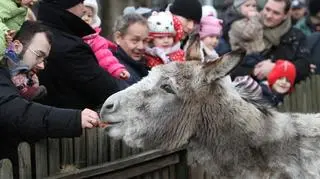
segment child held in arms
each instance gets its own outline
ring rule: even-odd
[[[116,48],[116,45],[114,44],[110,41],[99,35],[101,31],[100,25],[101,23],[100,17],[99,19],[98,14],[98,5],[96,1],[97,0],[86,0],[84,1],[85,9],[86,9],[85,14],[82,18],[85,22],[89,24],[94,30],[95,28],[96,33],[83,37],[84,41],[90,46],[95,54],[99,64],[102,68],[113,76],[119,79],[123,79],[125,80],[129,78],[130,77],[130,73],[126,70],[125,66],[121,64],[118,60],[112,53],[109,49]]]
[[[261,97],[261,96],[269,102],[272,106],[276,106],[280,105],[283,101],[285,95],[289,94],[293,91],[296,75],[296,69],[294,65],[290,62],[285,60],[280,59],[276,61],[275,66],[272,71],[268,75],[266,80],[259,83],[249,76],[243,76],[235,78],[234,82],[236,86],[243,89],[247,92],[254,96]]]

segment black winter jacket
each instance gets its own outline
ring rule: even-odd
[[[274,62],[279,59],[289,60],[295,65],[297,72],[296,82],[303,80],[310,74],[310,50],[306,47],[305,42],[305,35],[299,30],[295,28],[291,28],[286,34],[281,37],[279,45],[273,47],[266,52],[265,51],[262,55],[264,59],[270,59]],[[242,76],[249,75],[253,72],[253,67],[245,66],[246,56],[241,64],[235,69],[231,75],[233,79],[237,76]]]
[[[81,121],[81,110],[61,109],[40,104],[28,101],[19,95],[19,92],[11,81],[9,71],[1,66],[0,71],[0,144],[0,158],[10,158],[15,166],[17,163],[17,151],[16,151],[18,143],[22,141],[33,142],[48,137],[77,137],[82,134]]]
[[[120,47],[118,47],[116,52],[114,52],[114,54],[118,59],[120,63],[124,65],[130,74],[130,78],[127,80],[122,80],[119,82],[119,86],[121,90],[126,88],[126,87],[130,86],[135,83],[136,83],[142,79],[144,77],[148,75],[148,71],[149,69],[146,65],[145,61],[143,59],[140,61],[136,61],[134,60],[126,54],[126,52]]]
[[[316,33],[312,33],[309,37],[308,35],[306,42],[306,46],[310,49],[311,57],[311,63],[315,64],[317,66],[316,70],[316,74],[320,74],[320,32],[314,32]]]
[[[65,10],[54,7],[43,2],[39,4],[38,19],[52,31],[53,35],[53,44],[48,59],[48,63],[45,69],[39,75],[40,83],[46,86],[48,91],[48,95],[44,100],[39,102],[58,107],[82,109],[87,107],[90,108],[95,108],[104,102],[109,96],[118,91],[117,80],[107,73],[100,67],[94,54],[90,47],[82,40],[82,37],[94,33],[94,30],[80,18]]]

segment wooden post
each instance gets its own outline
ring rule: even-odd
[[[11,161],[8,159],[2,159],[4,160],[0,160],[0,178],[3,179],[13,179],[13,170]]]
[[[29,144],[25,142],[19,144],[18,149],[19,167],[19,178],[22,179],[32,179],[32,173],[31,156],[31,149]]]

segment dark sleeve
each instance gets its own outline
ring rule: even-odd
[[[256,64],[263,60],[263,57],[260,55],[256,53],[252,54],[250,54],[243,57],[241,64],[234,69],[231,74],[231,78],[233,79],[238,76],[242,76],[251,75]]]
[[[297,48],[294,61],[292,62],[295,64],[297,72],[296,83],[300,82],[300,81],[305,79],[306,77],[310,75],[310,51],[305,44],[305,37],[301,32],[301,37],[299,41],[297,43]]]
[[[0,129],[2,134],[6,134],[6,136],[15,136],[23,139],[24,140],[30,141],[30,140],[34,141],[48,137],[75,137],[80,136],[82,132],[81,123],[81,111],[68,109],[61,109],[47,106],[36,103],[30,102],[22,98],[9,79],[0,77],[0,87],[1,91],[0,96]]]
[[[71,50],[67,52],[65,56],[63,57],[64,61],[62,63],[62,71],[65,72],[65,76],[66,80],[70,82],[75,90],[81,93],[86,96],[90,96],[91,102],[97,106],[101,104],[111,95],[119,91],[118,83],[116,78],[112,77],[109,73],[105,72],[99,65],[97,61],[94,57],[94,54],[90,52],[82,47],[76,47]]]

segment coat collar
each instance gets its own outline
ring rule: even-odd
[[[139,61],[132,59],[119,45],[116,52],[116,55],[120,61],[121,61],[140,71],[141,74],[147,75],[148,73],[148,68],[146,64],[146,62],[144,58]]]
[[[39,20],[44,24],[48,26],[79,37],[81,38],[90,34],[92,34],[96,32],[86,23],[80,18],[69,12],[63,9],[58,8],[44,2],[40,2],[38,14],[38,20]]]

